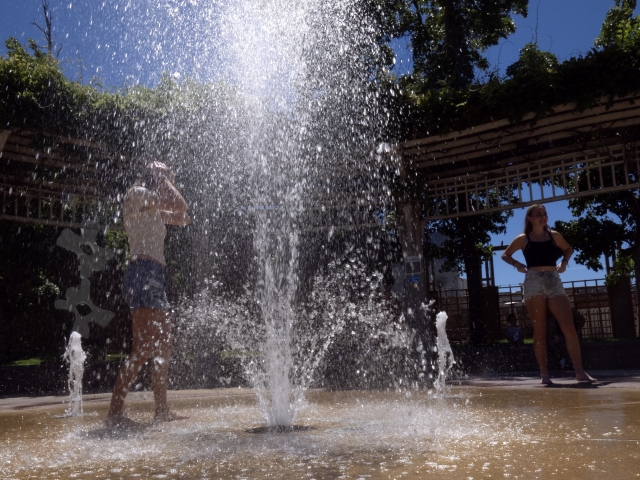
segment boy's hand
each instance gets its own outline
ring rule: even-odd
[[[152,175],[158,179],[165,178],[171,183],[174,183],[176,175],[167,165],[161,162],[157,161],[153,161],[146,166],[151,169]]]

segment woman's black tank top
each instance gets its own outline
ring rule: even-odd
[[[550,232],[549,233],[550,240],[542,242],[532,242],[527,234],[527,238],[528,242],[523,251],[527,266],[527,268],[542,266],[555,266],[557,261],[563,253],[561,249],[556,244]]]

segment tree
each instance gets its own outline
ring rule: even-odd
[[[515,25],[510,16],[512,12],[527,15],[528,0],[421,0],[389,1],[385,3],[387,11],[388,26],[396,37],[409,36],[413,53],[414,71],[403,82],[405,90],[418,93],[417,104],[423,99],[449,97],[455,105],[466,93],[475,80],[477,72],[488,70],[489,64],[482,52],[515,31]],[[447,259],[444,268],[450,270],[456,268],[466,272],[468,281],[471,340],[473,344],[485,343],[481,262],[489,251],[490,233],[504,233],[506,222],[513,212],[509,211],[485,215],[463,216],[456,218],[431,222],[426,229],[430,231],[438,231],[449,238],[441,246],[427,245],[426,256]]]
[[[388,32],[389,38],[408,38],[413,52],[414,69],[411,79],[420,90],[449,88],[460,89],[469,86],[475,79],[476,70],[486,71],[489,67],[489,63],[482,55],[483,51],[492,46],[515,31],[515,24],[510,16],[513,13],[527,15],[528,0],[382,0],[380,7],[380,20]]]
[[[482,279],[482,261],[491,255],[490,234],[502,234],[506,232],[506,222],[514,213],[510,210],[505,212],[495,212],[481,215],[463,216],[458,218],[432,221],[427,224],[427,241],[425,247],[425,257],[430,258],[445,258],[443,269],[447,271],[462,271],[466,272],[469,297],[470,342],[475,345],[486,343],[485,332],[484,301]],[[446,240],[439,246],[429,242],[428,238],[430,232],[438,232],[446,236]]]
[[[569,222],[557,222],[556,227],[578,251],[575,260],[593,270],[602,269],[601,255],[616,256],[613,271],[608,278],[609,283],[615,283],[618,276],[633,273],[636,279],[640,278],[640,191],[636,190],[625,191],[572,199],[568,202],[573,215],[578,218]],[[607,14],[602,27],[601,32],[595,43],[605,53],[609,52],[627,54],[631,60],[637,53],[640,43],[640,16],[633,17],[633,12],[636,6],[636,0],[615,0],[615,6]],[[591,175],[587,180],[587,174],[582,174],[576,181],[585,183],[589,180],[593,188],[597,190],[599,183],[611,180]],[[622,132],[627,136],[632,135],[634,138],[628,138],[628,155],[636,155],[631,141],[638,136],[637,132]],[[627,171],[616,171],[616,175],[638,176],[638,172],[631,169]],[[636,282],[637,295],[640,294],[640,283]]]
[[[32,25],[39,29],[44,35],[46,43],[42,48],[46,48],[49,56],[54,57],[54,47],[53,26],[53,14],[49,5],[49,0],[41,0],[41,2],[45,23],[44,27],[37,23],[36,21],[32,22]],[[56,52],[55,57],[58,58],[62,47],[60,46]]]
[[[573,215],[580,218],[568,222],[556,221],[555,228],[562,234],[578,253],[575,257],[575,262],[595,271],[604,268],[600,260],[603,255],[609,257],[616,256],[613,271],[607,278],[607,282],[615,282],[618,276],[630,273],[640,258],[640,244],[638,236],[637,226],[640,219],[640,211],[636,195],[632,192],[623,192],[570,200],[571,211]],[[605,216],[610,213],[617,215],[620,219],[621,224]],[[630,210],[629,201],[634,205]]]
[[[615,0],[616,6],[608,12],[603,23],[600,34],[595,41],[595,45],[604,49],[608,49],[637,50],[640,46],[640,17],[633,17],[633,13],[637,3],[637,0]]]

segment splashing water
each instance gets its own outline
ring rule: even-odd
[[[434,384],[438,396],[442,397],[446,396],[446,378],[448,373],[455,363],[455,360],[453,354],[446,332],[446,322],[448,318],[447,314],[445,312],[441,312],[436,315],[438,365],[438,376]]]
[[[262,317],[262,310],[256,300],[257,296],[251,290],[240,296],[228,297],[217,291],[219,284],[214,282],[194,299],[185,301],[180,308],[181,321],[176,332],[176,363],[183,363],[185,358],[192,358],[222,342],[238,353],[247,378],[257,390],[261,407],[268,426],[291,426],[295,422],[296,414],[305,403],[304,393],[309,386],[320,386],[325,379],[319,380],[314,376],[320,367],[334,375],[333,384],[390,389],[413,388],[409,379],[414,375],[414,365],[407,354],[414,344],[414,332],[406,326],[398,300],[385,302],[381,297],[380,274],[362,279],[364,267],[359,261],[342,263],[331,263],[327,272],[314,278],[312,293],[306,301],[292,303],[286,326],[288,331],[279,330]],[[327,365],[326,355],[332,348],[344,361],[357,354],[356,361]],[[195,359],[196,364],[208,361],[202,357]]]
[[[81,340],[82,338],[78,332],[72,332],[67,347],[62,359],[69,363],[69,371],[68,384],[70,396],[69,406],[66,412],[65,416],[83,416],[82,388],[82,383],[84,371],[84,363],[86,359],[86,355],[82,348]]]
[[[371,127],[367,125],[367,110],[373,110],[375,101],[363,82],[364,53],[357,50],[364,43],[375,44],[363,26],[356,2],[347,1],[330,3],[317,0],[298,1],[265,0],[260,2],[241,2],[228,8],[222,27],[222,37],[227,39],[228,66],[232,77],[243,89],[248,122],[246,149],[250,166],[250,200],[254,221],[253,243],[256,265],[255,300],[258,306],[259,354],[249,365],[250,379],[258,392],[268,426],[292,426],[306,387],[313,377],[313,371],[326,351],[331,337],[320,338],[326,327],[315,331],[303,327],[311,321],[297,302],[299,293],[300,251],[305,232],[315,228],[328,228],[321,216],[345,214],[344,200],[353,197],[354,182],[344,181],[345,177],[362,179],[373,166],[366,152],[374,147]],[[325,322],[340,331],[339,318]],[[336,219],[329,217],[330,226]]]
[[[395,204],[385,180],[392,171],[375,149],[390,114],[382,107],[371,67],[384,55],[369,7],[359,0],[322,1],[242,0],[231,2],[179,2],[171,0],[160,5],[148,1],[128,3],[126,14],[134,41],[177,73],[190,71],[198,81],[213,82],[201,87],[187,81],[177,86],[187,107],[174,109],[159,123],[161,130],[138,137],[145,156],[169,152],[167,162],[177,170],[191,204],[190,248],[179,247],[189,253],[193,277],[205,285],[195,302],[184,301],[181,316],[191,322],[194,332],[206,330],[211,340],[208,349],[224,347],[240,355],[247,379],[257,389],[268,426],[291,426],[316,367],[336,336],[384,329],[373,325],[391,325],[395,321],[374,297],[379,278],[362,271],[362,289],[331,312],[313,304],[327,284],[328,263],[349,248],[348,232],[369,230],[368,237],[383,235],[379,212]],[[159,42],[157,35],[145,40],[135,31],[141,17],[167,31]],[[402,328],[389,327],[389,332],[376,334],[391,338],[389,349],[406,341],[392,339],[412,336]],[[234,244],[230,250],[235,260],[217,260],[221,243]],[[360,311],[367,329],[345,328]],[[210,288],[216,281],[226,285],[229,295],[219,295]],[[174,356],[181,356],[180,348],[193,352],[193,345],[175,348]],[[170,20],[161,20],[163,9],[169,9]],[[186,332],[185,337],[200,339],[196,334]],[[329,243],[335,255],[329,259]],[[315,255],[326,255],[321,263]]]

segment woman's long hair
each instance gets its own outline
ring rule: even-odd
[[[539,204],[534,204],[529,207],[526,212],[525,217],[525,221],[524,232],[527,236],[532,230],[532,224],[528,219],[536,208],[544,208],[546,213],[546,206]],[[545,225],[544,230],[547,232],[551,232],[550,226]]]

